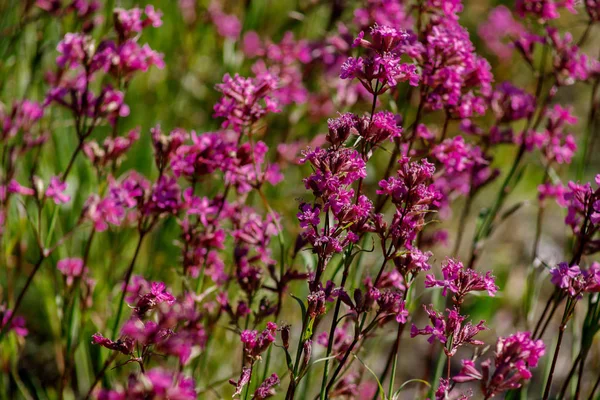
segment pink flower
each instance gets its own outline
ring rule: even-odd
[[[7,187],[9,193],[13,193],[18,194],[25,196],[33,196],[35,193],[34,189],[28,188],[20,185],[17,181],[13,179],[9,183]]]
[[[161,282],[153,282],[150,288],[150,292],[142,296],[138,301],[134,310],[138,316],[142,316],[162,303],[173,304],[176,300],[174,296],[169,292],[167,290],[165,283]]]
[[[13,311],[9,309],[6,309],[5,305],[0,305],[0,331],[3,331],[5,327],[8,331],[14,331],[17,336],[24,337],[28,335],[28,331],[26,328],[26,322],[24,318],[20,316],[16,316],[11,319],[10,326],[6,327],[6,325],[11,318]]]
[[[60,178],[55,176],[51,178],[51,179],[45,194],[47,197],[52,199],[57,205],[66,203],[70,200],[70,196],[64,193],[67,188],[67,184],[61,181]]]
[[[457,353],[458,348],[466,344],[470,344],[474,346],[479,346],[484,344],[483,342],[474,338],[479,332],[487,329],[481,320],[476,326],[469,322],[465,322],[466,317],[461,315],[456,308],[452,309],[446,309],[447,316],[433,309],[433,305],[428,306],[423,306],[429,317],[431,324],[422,329],[418,329],[414,324],[411,327],[411,337],[415,337],[419,335],[429,335],[428,342],[433,343],[436,339],[447,346],[443,349],[448,356],[452,356]]]
[[[481,374],[476,368],[472,361],[463,361],[463,367],[457,377],[459,382],[466,382],[472,380],[482,380],[481,388],[484,396],[490,398],[503,392],[521,387],[523,382],[531,379],[532,375],[529,368],[536,367],[540,358],[544,355],[545,347],[542,340],[531,340],[531,332],[519,332],[505,338],[498,338],[494,359],[489,359],[481,363]],[[492,361],[494,365],[493,375],[491,371]]]
[[[87,270],[84,265],[83,260],[79,258],[66,258],[58,261],[57,266],[58,270],[64,275],[66,276],[66,282],[68,286],[72,285],[75,278],[81,277]]]
[[[224,95],[214,107],[214,116],[226,118],[221,127],[226,128],[230,127],[236,131],[241,132],[243,128],[248,126],[257,121],[268,113],[275,112],[279,112],[276,102],[271,97],[273,90],[277,87],[278,81],[277,77],[269,73],[253,78],[245,78],[235,74],[233,78],[227,73],[223,78],[223,84],[216,84],[216,89]]]
[[[280,384],[280,380],[277,374],[273,374],[265,380],[257,389],[254,393],[253,399],[257,400],[261,400],[266,399],[274,395],[275,393],[274,387]]]
[[[61,55],[57,57],[56,62],[59,67],[64,68],[71,68],[82,65],[87,56],[87,52],[90,50],[87,43],[90,39],[82,34],[76,33],[67,33],[64,37],[62,41],[59,42],[57,49]]]
[[[505,6],[501,5],[491,10],[487,20],[479,25],[478,32],[489,49],[501,60],[509,60],[514,50],[514,46],[509,43],[514,39],[519,38],[525,31],[523,25],[516,21],[513,17],[509,9]]]
[[[144,11],[147,17],[147,18],[144,22],[144,24],[150,24],[155,28],[162,26],[162,18],[163,14],[160,10],[155,10],[154,6],[150,5],[147,5]]]
[[[262,56],[264,53],[264,49],[263,49],[260,37],[255,31],[249,31],[244,34],[242,44],[242,48],[245,55],[249,57],[253,57]]]
[[[111,350],[120,352],[127,355],[132,355],[134,348],[134,342],[131,338],[126,338],[122,340],[113,341],[103,336],[99,333],[95,333],[97,334],[92,335],[92,343],[107,348]]]
[[[213,2],[209,7],[209,13],[212,20],[217,29],[218,34],[223,37],[234,39],[238,38],[242,29],[242,25],[237,16],[224,13],[221,9],[219,3]]]
[[[443,287],[442,295],[446,296],[448,288],[455,293],[455,302],[460,304],[466,294],[472,291],[487,291],[490,296],[494,296],[498,289],[495,283],[495,279],[488,270],[485,275],[481,274],[470,268],[465,268],[461,262],[448,257],[442,265],[443,280],[436,280],[435,275],[427,275],[425,282],[425,287]]]

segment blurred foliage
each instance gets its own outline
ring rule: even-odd
[[[103,28],[95,34],[100,35],[108,30],[113,6],[128,8],[152,4],[164,13],[162,28],[144,32],[141,42],[164,54],[166,66],[163,70],[154,69],[134,79],[127,92],[126,101],[132,112],[117,126],[121,134],[140,126],[142,135],[116,173],[134,169],[148,177],[157,175],[152,156],[149,129],[159,123],[166,131],[176,127],[204,132],[218,129],[220,122],[212,117],[212,109],[219,96],[214,87],[226,73],[248,75],[253,61],[244,59],[238,42],[218,36],[206,13],[209,1],[197,1],[197,16],[183,15],[175,0],[137,1],[105,0]],[[55,296],[54,289],[62,278],[54,266],[59,259],[82,253],[90,231],[79,231],[45,263],[20,312],[26,318],[29,331],[24,347],[19,348],[14,337],[0,347],[3,352],[18,354],[17,358],[0,354],[0,360],[11,360],[11,365],[0,366],[4,375],[0,379],[0,394],[12,398],[57,398],[55,383],[63,366],[61,355],[64,299]],[[31,0],[0,0],[0,107],[10,107],[12,100],[25,98],[42,101],[48,88],[43,73],[54,68],[57,44],[65,33],[81,30],[81,22],[72,14],[60,19],[40,12],[28,11]],[[94,297],[95,305],[86,324],[71,323],[73,330],[67,334],[75,351],[76,368],[72,375],[78,388],[87,388],[107,357],[107,350],[90,344],[90,336],[97,331],[105,331],[110,324],[103,316],[111,314],[120,290],[115,284],[122,275],[134,250],[136,237],[126,230],[109,230],[93,243],[90,259],[95,261],[89,267],[97,283]],[[499,287],[508,289],[496,298],[474,298],[464,306],[474,320],[486,319],[501,332],[489,332],[485,337],[490,341],[513,324],[504,309],[517,308],[524,275],[509,276],[517,264],[521,266],[530,249],[518,244],[533,234],[535,209],[528,203],[507,221],[480,263],[497,274]],[[243,23],[243,32],[254,30],[276,42],[290,29],[299,38],[319,40],[326,34],[333,1],[303,0],[230,0],[223,3],[227,12],[238,15]],[[177,281],[180,248],[163,238],[177,238],[177,222],[171,219],[160,224],[143,247],[136,272],[151,280]],[[13,298],[21,287],[33,261],[26,250],[34,241],[27,219],[12,225],[5,231],[4,250],[7,259],[0,271],[0,298]],[[78,141],[66,113],[53,107],[52,114],[42,122],[53,137],[38,160],[38,175],[47,178],[65,168]],[[271,117],[264,136],[274,160],[276,147],[281,140],[310,139],[326,130],[326,119],[314,120],[308,113],[306,104],[289,106],[285,113]],[[79,157],[68,183],[73,200],[68,205],[45,207],[43,219],[50,221],[54,212],[58,213],[55,237],[60,237],[80,217],[72,210],[80,210],[88,195],[98,183],[92,167],[84,157]],[[266,191],[271,205],[282,217],[287,245],[292,246],[298,231],[295,220],[298,198],[306,195],[301,179],[308,171],[307,167],[285,167],[285,182]],[[237,375],[237,364],[219,358],[220,351],[236,344],[238,337],[221,325],[200,358],[202,374],[196,376],[203,398],[216,395],[206,386]],[[471,31],[473,41],[483,54],[487,54],[475,32],[491,7],[505,2],[466,0],[461,22]],[[543,172],[539,160],[530,155],[524,177],[511,199],[511,204],[534,197]],[[531,75],[524,65],[490,56],[497,82],[510,78],[514,83],[532,87]],[[545,237],[558,255],[565,230],[560,209],[550,206]],[[575,104],[576,110],[584,110],[588,99],[587,88],[573,87],[561,92],[559,101]],[[378,343],[371,343],[362,359],[370,366],[378,365],[380,353],[393,339],[393,333]],[[498,187],[488,187],[477,199],[473,211],[489,205]],[[504,169],[512,159],[514,149],[506,148],[496,155],[496,165]],[[584,29],[580,15],[565,20],[576,36]],[[599,156],[594,151],[591,165],[585,165],[583,177],[591,177],[598,169]],[[453,232],[462,203],[458,202],[454,215],[441,223]],[[135,365],[125,365],[105,378],[107,384],[116,376],[134,370]],[[342,20],[349,20],[356,2],[345,2]],[[288,301],[283,314],[299,314],[295,303]],[[309,89],[321,84],[313,75],[305,83]],[[449,249],[438,249],[434,262],[438,264]],[[95,130],[94,138],[101,139],[108,134],[106,128]],[[208,184],[203,189],[212,196],[219,188]],[[408,108],[408,121],[414,119],[415,103]],[[410,365],[420,354],[407,354],[406,364]],[[306,288],[297,284],[291,291],[300,295]],[[221,385],[218,392],[229,398],[227,385]],[[377,167],[385,170],[387,156],[383,156]],[[311,255],[303,254],[296,263],[308,262]],[[378,261],[365,255],[366,266]],[[576,134],[580,137],[585,125],[579,123]],[[34,159],[22,160],[25,171]],[[577,176],[577,160],[569,176]],[[473,228],[470,223],[465,238],[470,238]],[[260,199],[252,197],[250,202],[260,206]],[[358,104],[357,109],[366,110],[366,104]],[[371,190],[376,182],[366,181]],[[75,322],[82,317],[75,311]],[[403,104],[388,104],[401,109]],[[430,120],[435,121],[441,116],[433,115]],[[283,371],[283,362],[275,366]],[[412,343],[402,347],[411,350]]]

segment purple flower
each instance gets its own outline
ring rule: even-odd
[[[297,215],[301,228],[306,228],[310,226],[314,226],[315,227],[319,225],[320,221],[320,216],[319,218],[320,210],[320,206],[318,205],[312,206],[307,203],[303,203],[299,205],[300,210]]]
[[[328,119],[327,123],[329,132],[326,138],[328,142],[335,146],[341,146],[348,138],[350,134],[356,132],[356,127],[359,121],[358,117],[351,113],[345,113],[334,119]]]
[[[488,270],[485,275],[481,274],[470,268],[465,268],[462,262],[448,257],[442,265],[443,280],[436,280],[435,275],[427,275],[425,282],[425,287],[443,287],[442,295],[446,296],[448,288],[455,294],[455,301],[458,305],[462,303],[464,296],[472,291],[487,291],[490,296],[494,296],[498,289],[495,283],[495,279]]]
[[[425,4],[428,10],[435,12],[441,12],[441,15],[446,16],[453,19],[457,19],[456,14],[461,13],[463,9],[462,0],[427,0]]]
[[[476,55],[474,51],[474,46],[470,40],[468,32],[454,20],[445,19],[443,24],[434,25],[427,34],[424,48],[420,49],[418,59],[422,67],[422,73],[423,83],[430,88],[426,100],[427,107],[433,110],[443,109],[462,118],[467,118],[474,114],[484,114],[486,106],[483,98],[491,93],[491,84],[493,77],[489,63],[484,59]]]
[[[474,338],[480,331],[488,329],[484,325],[484,321],[480,321],[476,326],[469,322],[464,322],[466,317],[460,315],[456,308],[451,310],[446,310],[447,316],[440,312],[436,312],[431,304],[429,307],[423,306],[430,319],[430,325],[425,326],[423,329],[419,329],[413,324],[411,328],[411,337],[415,337],[419,335],[429,335],[428,342],[433,343],[436,339],[447,346],[443,349],[448,356],[453,356],[460,347],[466,344],[470,344],[476,346],[482,345],[483,342]]]
[[[267,350],[270,345],[275,341],[275,336],[277,329],[277,325],[272,322],[268,322],[266,328],[261,332],[254,330],[245,330],[241,332],[240,339],[244,346],[246,358],[252,362],[260,358],[260,354]]]
[[[489,14],[488,20],[479,25],[478,32],[488,48],[497,56],[500,61],[509,60],[514,50],[514,46],[511,45],[512,40],[518,38],[525,33],[525,28],[513,18],[511,11],[505,6],[501,5],[492,9]],[[504,39],[508,39],[509,43]]]
[[[30,188],[25,187],[21,185],[15,180],[14,179],[9,182],[9,183],[7,187],[8,193],[12,193],[19,194],[25,196],[31,196],[35,195],[35,190]]]
[[[153,282],[150,288],[150,292],[143,295],[139,299],[134,310],[137,315],[141,316],[153,309],[162,303],[173,304],[176,300],[174,296],[169,292],[167,290],[165,283],[161,282]]]
[[[365,29],[373,25],[377,25],[398,27],[404,29],[409,29],[414,25],[407,5],[401,0],[367,0],[364,4],[363,8],[357,8],[354,12],[354,22],[360,27]]]
[[[28,100],[14,101],[11,110],[0,109],[0,137],[6,139],[15,137],[20,130],[25,134],[29,133],[33,126],[37,122],[43,117],[44,111],[43,106],[38,103]]]
[[[546,30],[555,53],[553,61],[554,73],[559,84],[564,85],[569,85],[573,84],[577,81],[582,81],[587,79],[589,75],[588,66],[588,59],[587,55],[581,53],[579,48],[574,42],[572,35],[568,32],[561,38],[557,29],[552,27],[547,27]]]
[[[83,260],[79,258],[67,258],[60,260],[57,264],[57,268],[62,274],[66,276],[66,282],[68,286],[72,285],[75,278],[81,277],[87,270],[84,265]]]
[[[491,370],[492,359],[489,359],[481,363],[482,393],[489,398],[508,390],[519,388],[523,382],[530,379],[532,375],[529,368],[536,367],[540,358],[544,355],[545,349],[544,343],[540,340],[531,340],[531,332],[520,332],[504,338],[499,338],[496,347],[495,357],[493,361],[495,369],[492,375]],[[472,364],[468,363],[463,369],[459,375],[459,379],[463,381],[474,379],[480,379]]]
[[[88,53],[92,50],[89,44],[90,39],[82,34],[76,33],[67,33],[57,46],[57,50],[61,55],[57,57],[56,62],[59,67],[64,68],[73,68],[83,64],[87,56],[92,56]]]
[[[278,81],[276,77],[270,74],[263,74],[259,77],[253,78],[245,78],[235,74],[233,78],[227,73],[223,78],[223,84],[216,84],[216,89],[224,95],[214,107],[214,116],[226,118],[222,125],[223,128],[231,127],[237,132],[241,132],[243,128],[247,128],[268,113],[275,112],[279,112],[277,105],[271,97],[273,90],[277,87]]]
[[[242,25],[238,17],[234,15],[226,14],[222,12],[217,2],[213,2],[209,8],[209,13],[213,22],[217,29],[218,34],[223,37],[227,38],[236,39],[238,38],[242,29]]]
[[[565,0],[561,1],[549,0],[518,0],[516,3],[516,9],[518,14],[522,17],[530,14],[544,20],[552,20],[560,17],[558,10],[560,8],[565,8],[572,13],[576,15],[576,11],[574,8],[575,3],[574,0]]]
[[[150,201],[147,206],[147,211],[154,213],[175,213],[181,208],[181,189],[177,182],[176,178],[172,177],[162,176],[154,186],[151,194]]]
[[[500,122],[510,122],[530,117],[535,110],[536,105],[534,96],[515,86],[508,82],[501,82],[495,89],[490,97],[489,101],[496,118]]]
[[[417,248],[412,248],[406,251],[405,251],[398,255],[394,260],[396,267],[405,273],[409,273],[416,274],[421,271],[427,271],[431,269],[431,265],[429,263],[429,259],[432,257],[433,253],[429,251],[423,252]]]
[[[114,162],[119,163],[125,154],[129,151],[131,147],[140,137],[139,128],[130,130],[126,137],[119,136],[115,138],[109,137],[106,138],[101,146],[95,141],[86,142],[83,146],[83,150],[85,154],[96,167],[106,167],[109,163]]]
[[[398,118],[390,112],[384,111],[373,114],[372,118],[365,115],[356,125],[357,134],[362,137],[367,141],[374,144],[378,144],[386,140],[392,140],[401,136],[402,131],[402,127],[399,126]]]
[[[52,199],[57,205],[66,203],[70,200],[70,196],[69,196],[64,193],[67,188],[67,184],[61,181],[59,177],[52,177],[46,191],[45,196]]]
[[[161,11],[157,10],[151,5],[147,5],[145,8],[144,12],[145,12],[147,18],[144,22],[145,25],[148,24],[152,25],[152,27],[157,28],[161,26],[162,26],[162,18],[163,14]]]
[[[278,376],[274,373],[269,377],[263,381],[263,382],[257,389],[254,393],[253,399],[258,400],[266,399],[275,395],[274,387],[280,384],[280,380]]]
[[[8,327],[7,328],[7,324],[11,318],[13,311],[9,309],[6,309],[6,305],[0,304],[0,331],[4,331],[5,327],[8,331],[6,332],[13,331],[17,336],[24,337],[28,335],[28,331],[26,328],[26,322],[24,318],[20,316],[16,316],[12,318]]]
[[[247,367],[243,367],[242,370],[240,377],[237,382],[232,379],[228,382],[235,386],[235,391],[233,395],[234,397],[241,394],[245,385],[249,383],[251,376],[252,373],[251,368]]]
[[[103,336],[99,333],[95,333],[97,334],[92,335],[92,344],[99,345],[114,351],[117,351],[127,355],[133,354],[134,346],[134,339],[126,338],[122,340],[113,341]]]
[[[584,2],[586,10],[591,20],[596,21],[600,21],[600,1],[598,0],[585,0]]]
[[[409,33],[387,26],[376,25],[371,28],[370,32],[372,40],[368,41],[364,39],[364,32],[361,32],[353,44],[372,50],[374,54],[366,58],[348,58],[341,67],[340,78],[345,79],[358,79],[367,91],[374,94],[381,94],[390,87],[395,87],[398,82],[408,81],[411,86],[418,86],[420,78],[415,64],[401,63],[401,57],[404,53],[401,45],[410,37]],[[377,81],[374,87],[372,81]]]
[[[121,9],[119,8],[115,10],[116,18],[115,22],[117,31],[125,38],[133,36],[137,33],[141,32],[143,28],[145,28],[150,25],[155,28],[162,26],[162,12],[158,11],[151,5],[147,5],[144,10],[146,18],[142,20],[142,10],[138,8],[134,8],[129,10]]]
[[[127,387],[123,390],[101,390],[97,397],[102,400],[119,400],[149,398],[158,398],[184,400],[193,400],[197,398],[194,380],[182,374],[156,367],[148,371],[144,374],[140,374],[136,376],[132,375],[128,382]]]
[[[408,316],[409,314],[405,307],[406,306],[405,302],[401,293],[391,291],[387,291],[377,297],[376,301],[379,306],[379,312],[384,316],[387,312],[391,316],[395,318],[396,322],[403,324],[407,323]]]
[[[483,376],[480,371],[476,367],[474,361],[465,359],[462,360],[462,367],[458,375],[454,376],[452,379],[456,382],[460,383],[467,382],[475,380],[482,380]]]

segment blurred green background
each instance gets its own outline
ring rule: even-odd
[[[207,15],[208,1],[195,1],[195,15],[182,11],[176,0],[124,1],[103,2],[104,23],[93,33],[96,38],[108,31],[113,7],[128,8],[152,4],[164,13],[162,28],[145,30],[140,41],[163,53],[166,66],[162,71],[155,68],[133,79],[125,99],[132,112],[118,124],[121,136],[134,127],[141,127],[142,135],[120,167],[118,174],[133,168],[149,178],[156,176],[148,129],[160,123],[164,131],[179,127],[201,133],[218,129],[220,121],[212,117],[212,109],[220,94],[213,89],[225,73],[249,75],[253,61],[244,59],[238,42],[220,37]],[[0,347],[1,381],[0,394],[9,398],[56,398],[55,385],[62,367],[61,348],[64,344],[62,305],[64,300],[55,292],[62,279],[55,267],[60,258],[81,255],[90,231],[80,231],[47,261],[41,273],[37,276],[20,312],[26,319],[29,332],[24,344],[17,345],[15,338]],[[495,272],[502,292],[495,298],[478,298],[465,305],[474,320],[486,319],[492,330],[482,336],[490,344],[499,335],[525,328],[525,321],[515,321],[521,302],[535,225],[536,205],[536,188],[542,179],[543,169],[536,154],[528,155],[525,177],[507,203],[507,207],[522,202],[522,207],[506,221],[487,246],[479,265]],[[24,14],[31,2],[23,0],[0,0],[0,106],[9,107],[14,100],[26,98],[42,102],[48,87],[44,80],[44,72],[55,68],[56,46],[65,33],[79,31],[82,23],[72,14],[60,18],[36,13],[34,7]],[[75,350],[77,388],[87,388],[108,352],[90,344],[90,336],[97,331],[105,332],[120,289],[114,284],[121,276],[131,258],[137,238],[127,229],[103,232],[92,245],[89,268],[97,283],[92,310],[68,335]],[[245,32],[255,29],[262,37],[278,42],[286,31],[293,31],[296,37],[318,41],[326,36],[333,1],[247,0],[222,2],[224,11],[239,16]],[[29,250],[34,244],[31,230],[19,204],[13,204],[12,212],[21,218],[6,227],[0,279],[0,300],[14,297],[23,284],[34,257]],[[176,283],[180,252],[174,241],[178,234],[176,220],[169,219],[162,222],[145,243],[135,271],[148,279]],[[487,52],[476,34],[477,28],[493,6],[512,3],[480,0],[466,0],[460,22],[469,29],[473,41],[494,67],[495,82],[507,80],[532,90],[533,78],[524,64],[515,60],[499,60]],[[307,104],[289,105],[281,114],[270,117],[264,138],[270,148],[269,158],[276,160],[276,145],[282,141],[309,140],[326,131],[326,119],[316,120],[309,118]],[[43,148],[37,173],[46,179],[65,168],[77,141],[68,114],[53,106],[41,125],[51,133],[52,140]],[[299,198],[310,196],[300,182],[309,169],[292,165],[284,167],[285,181],[267,190],[271,205],[282,217],[287,244],[292,244],[298,232],[295,215]],[[79,157],[68,182],[73,201],[59,209],[56,237],[74,224],[84,201],[98,186],[93,169],[84,157]],[[238,365],[219,356],[237,344],[237,336],[221,327],[202,359],[203,373],[194,377],[201,388],[236,375]],[[563,210],[551,204],[547,210],[540,256],[551,263],[563,260],[567,244]],[[579,140],[583,137],[590,89],[582,84],[562,89],[555,101],[573,105],[580,120],[573,132]],[[411,370],[429,350],[425,340],[405,340],[401,351],[406,355],[400,368],[403,378],[420,378],[424,371]],[[364,361],[377,370],[394,338],[391,330],[379,341],[370,343],[364,351]],[[466,257],[477,211],[491,203],[499,186],[497,182],[477,196],[462,246]],[[373,191],[389,157],[382,151],[369,172],[367,189]],[[582,15],[568,15],[559,22],[578,38],[585,27]],[[304,74],[304,84],[309,90],[322,89],[324,75],[317,69]],[[506,146],[497,153],[494,164],[505,171],[512,160],[514,149]],[[459,200],[451,217],[439,223],[450,231],[450,245],[463,202]],[[592,150],[592,160],[578,177],[590,180],[598,170],[597,150]],[[283,322],[298,323],[299,311],[289,300],[283,313]],[[362,2],[346,1],[340,21],[351,22],[353,10]],[[564,180],[578,176],[577,159],[571,168],[565,167],[557,171]],[[136,365],[127,365],[109,373],[109,382],[134,370]],[[433,249],[436,265],[450,252],[452,246]],[[223,397],[230,397],[231,389],[226,384],[214,386]],[[381,108],[402,108],[403,104],[392,104],[388,96],[382,100]],[[101,139],[107,135],[108,127],[95,130],[94,138]],[[599,369],[599,357],[590,357],[589,368]],[[29,170],[33,159],[22,159],[22,172]],[[441,121],[441,115],[433,114],[426,121],[432,124]],[[290,290],[301,296],[306,289],[297,284]],[[205,391],[198,398],[217,398],[214,391]],[[412,120],[416,108],[413,101],[409,108],[407,120]],[[365,103],[358,103],[353,110],[364,112],[369,108]],[[376,257],[367,255],[364,262],[368,266],[377,262]],[[206,185],[207,194],[214,194],[219,186]],[[424,305],[432,294],[426,291],[419,299]],[[276,372],[284,371],[284,363],[273,363]],[[459,134],[458,124],[452,123],[451,134]],[[249,202],[260,207],[260,200],[252,197]],[[54,208],[44,210],[49,221]],[[306,259],[298,258],[298,268]]]

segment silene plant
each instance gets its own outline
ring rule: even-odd
[[[0,398],[5,399],[328,399],[598,399],[600,395],[600,159],[600,0],[277,0],[156,0],[0,0]]]

